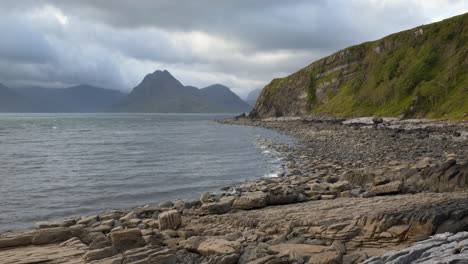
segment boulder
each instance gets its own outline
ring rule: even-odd
[[[397,181],[389,183],[383,185],[375,186],[371,188],[371,191],[377,195],[389,194],[393,194],[398,193],[401,191],[402,187],[402,182],[400,181]]]
[[[206,203],[201,206],[198,210],[198,214],[201,215],[208,215],[219,214],[223,214],[231,210],[231,203],[229,202],[214,202],[212,203]]]
[[[122,251],[138,247],[144,246],[146,243],[142,237],[141,231],[138,229],[129,229],[122,231],[112,232],[109,234],[110,240],[112,244],[117,250]]]
[[[137,213],[131,212],[128,213],[124,216],[119,219],[120,222],[127,222],[132,219],[136,219],[138,218],[136,214]]]
[[[83,256],[83,260],[87,262],[95,260],[100,260],[106,258],[111,257],[119,253],[117,251],[114,247],[106,247],[104,248],[96,249],[89,251]]]
[[[164,212],[160,214],[159,214],[158,218],[159,224],[159,228],[160,230],[171,229],[175,230],[181,223],[181,218],[180,213],[176,210],[169,210],[171,211]]]
[[[240,246],[239,242],[224,240],[226,239],[214,238],[209,238],[204,241],[200,243],[197,249],[197,250],[200,254],[204,256],[217,255],[226,255],[237,254],[240,248]]]
[[[352,189],[351,188],[350,183],[347,181],[340,181],[329,185],[330,191],[341,192]]]
[[[308,264],[341,264],[343,259],[343,255],[341,252],[335,251],[327,251],[329,252],[324,252],[313,256],[307,263]]]
[[[94,216],[90,216],[80,219],[81,220],[77,221],[77,224],[82,225],[88,225],[91,221],[96,222],[97,222],[97,220],[98,216],[96,215],[92,215]]]
[[[147,263],[158,264],[175,264],[180,263],[179,260],[176,255],[172,254],[156,254],[151,256],[150,256]]]
[[[163,208],[171,208],[175,205],[174,204],[172,201],[168,200],[169,201],[165,201],[159,204],[160,207]]]
[[[233,205],[234,208],[247,210],[257,208],[261,208],[266,206],[267,204],[268,198],[267,194],[266,194],[262,192],[247,192],[249,193],[244,193],[239,197],[238,197],[234,200]]]
[[[284,186],[280,186],[282,187],[272,188],[268,194],[268,198],[267,203],[269,205],[275,205],[288,204],[293,203],[297,201],[299,192],[291,188],[286,187]]]

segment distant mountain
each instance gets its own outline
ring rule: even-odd
[[[71,112],[79,112],[83,113],[90,112],[105,112],[110,106],[119,102],[127,95],[119,91],[118,91],[96,87],[88,85],[80,85],[62,89],[55,89],[39,87],[26,87],[14,89],[16,92],[34,103],[34,109],[27,112],[62,112],[66,113]]]
[[[185,113],[236,113],[249,111],[249,105],[232,92],[228,87],[218,84],[201,89],[191,86],[185,86],[175,78],[166,70],[162,71],[158,70],[153,73],[146,75],[141,83],[133,89],[131,93],[120,103],[114,106],[112,110],[118,112],[162,112]]]
[[[255,104],[262,90],[263,89],[254,89],[256,90],[252,90],[248,95],[245,100],[251,107],[255,106]]]
[[[1,84],[0,85],[0,112],[28,112],[33,111],[34,107],[34,105],[26,98],[22,96],[13,90]]]

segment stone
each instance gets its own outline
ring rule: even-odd
[[[204,256],[217,255],[224,255],[237,254],[240,248],[240,246],[239,242],[224,240],[226,239],[214,238],[208,238],[199,244],[197,250],[200,254]]]
[[[329,185],[330,190],[337,192],[342,192],[351,189],[350,183],[347,181],[339,181],[335,183]]]
[[[238,254],[229,254],[231,255],[223,256],[222,256],[220,260],[216,263],[219,264],[237,264],[240,257]]]
[[[247,192],[249,193],[244,193],[239,197],[236,198],[233,204],[234,208],[247,210],[257,208],[261,208],[266,206],[267,204],[267,198],[268,200],[267,194],[266,194],[262,192]]]
[[[193,236],[185,240],[180,241],[179,243],[179,247],[187,250],[191,252],[196,252],[197,249],[200,244],[208,238],[197,236]]]
[[[141,230],[147,229],[149,227],[145,224],[143,223],[139,223],[141,224],[138,224],[137,228]]]
[[[174,204],[173,202],[168,200],[169,201],[165,201],[158,205],[162,208],[171,208],[175,205]]]
[[[126,230],[114,232],[109,233],[109,237],[112,244],[117,250],[122,251],[138,247],[144,246],[146,243],[142,237],[141,231],[138,229],[128,229]]]
[[[321,199],[324,200],[331,200],[336,198],[336,196],[334,195],[321,195]]]
[[[118,220],[120,218],[120,214],[116,212],[108,212],[110,213],[100,214],[99,217],[100,221],[103,222],[113,220]]]
[[[307,263],[308,264],[341,264],[343,259],[343,254],[339,252],[333,251],[327,251],[329,252],[324,252],[313,256]]]
[[[320,192],[325,191],[329,188],[328,187],[322,184],[316,183],[312,183],[314,184],[310,184],[309,187],[311,191]]]
[[[106,233],[110,232],[113,228],[112,226],[104,225],[101,225],[88,229],[92,232],[97,232]]]
[[[423,158],[423,159],[419,161],[410,168],[418,169],[419,170],[430,166],[432,162],[432,158],[428,157],[427,157]]]
[[[176,255],[172,254],[155,254],[157,255],[153,255],[148,258],[148,262],[144,262],[146,263],[159,264],[175,264],[180,263],[179,260]]]
[[[90,249],[98,249],[112,246],[112,245],[108,239],[103,235],[103,236],[98,237],[92,241],[92,242],[89,246]]]
[[[209,192],[205,192],[201,195],[200,200],[202,203],[206,203],[212,201],[210,200],[210,196],[211,196]]]
[[[138,218],[133,218],[135,219],[129,219],[129,220],[125,222],[125,226],[126,226],[130,228],[134,228],[138,226],[140,224],[142,220]]]
[[[383,185],[375,186],[371,188],[371,191],[377,195],[389,194],[393,194],[398,193],[401,191],[402,187],[402,182],[400,181],[397,181],[389,183]]]
[[[185,209],[189,209],[200,206],[203,203],[199,200],[190,200],[192,201],[187,201],[184,203],[184,207]]]
[[[223,214],[229,212],[231,209],[231,202],[224,202],[220,201],[222,202],[204,203],[197,211],[199,215],[206,215]]]
[[[468,250],[466,250],[468,243],[468,232],[461,232],[456,234],[446,233],[436,235],[426,240],[417,243],[409,247],[398,250],[392,250],[380,256],[375,256],[370,258],[363,262],[363,264],[399,263],[425,264],[426,263],[465,263],[468,258]]]
[[[176,210],[172,210],[165,212],[161,213],[158,217],[159,224],[159,228],[160,230],[171,229],[175,230],[181,223],[181,218],[180,213]]]
[[[100,222],[96,219],[98,218],[94,218],[86,225],[89,227],[94,227],[100,224]]]
[[[119,219],[120,222],[127,222],[132,219],[136,219],[138,218],[136,214],[137,213],[131,212],[128,213],[124,216]]]
[[[91,261],[96,260],[100,260],[106,258],[111,257],[119,253],[117,251],[114,247],[110,246],[111,247],[99,248],[101,249],[96,249],[89,251],[83,256],[83,260],[88,262]]]
[[[88,225],[91,221],[95,222],[93,221],[97,222],[97,217],[99,216],[95,215],[92,215],[94,216],[90,216],[80,219],[82,220],[77,221],[77,224],[83,225],[87,225],[88,227]]]
[[[304,263],[304,258],[294,249],[289,252],[289,261],[293,263],[302,264]]]
[[[270,192],[268,196],[267,204],[270,205],[277,205],[288,204],[296,202],[298,198],[298,193],[297,193],[293,191],[286,190],[284,190],[280,192]]]

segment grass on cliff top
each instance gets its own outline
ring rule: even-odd
[[[386,116],[398,116],[402,114],[418,117],[458,119],[466,119],[468,111],[468,65],[467,61],[468,47],[468,30],[467,25],[468,13],[442,22],[416,28],[424,30],[422,34],[415,35],[416,29],[406,31],[391,35],[381,40],[352,47],[355,52],[363,55],[355,66],[356,76],[342,83],[340,91],[325,104],[316,104],[312,112],[323,112],[343,116],[379,115]],[[391,47],[381,48],[381,54],[376,53],[374,49],[385,44]],[[327,81],[331,78],[322,78],[315,82]]]
[[[380,40],[365,43],[347,48],[332,55],[343,54],[348,54],[322,67],[323,63],[332,56],[324,58],[313,63],[304,69],[285,78],[273,80],[265,89],[270,90],[266,94],[268,101],[273,100],[276,87],[295,75],[306,69],[310,69],[310,84],[307,88],[308,101],[312,106],[312,113],[326,113],[344,117],[374,115],[389,116],[424,117],[429,118],[468,119],[468,13],[436,23],[419,27],[390,35]],[[340,89],[326,92],[327,102],[322,104],[316,97],[316,89],[319,84],[330,81],[334,78],[340,79]],[[338,70],[320,78],[315,77],[342,64],[349,64],[346,68]],[[344,81],[343,77],[351,73],[353,75]]]

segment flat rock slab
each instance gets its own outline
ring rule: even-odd
[[[330,247],[317,245],[299,244],[295,244],[281,243],[283,244],[274,245],[269,247],[269,250],[279,253],[283,254],[287,254],[291,251],[294,250],[300,254],[302,256],[312,256],[326,251],[331,249]]]
[[[77,247],[71,246],[62,246],[59,244],[49,244],[47,245],[22,247],[6,249],[0,249],[0,263],[5,264],[17,264],[36,263],[59,264],[75,264],[82,263],[81,260],[82,256],[87,252],[85,250]]]

